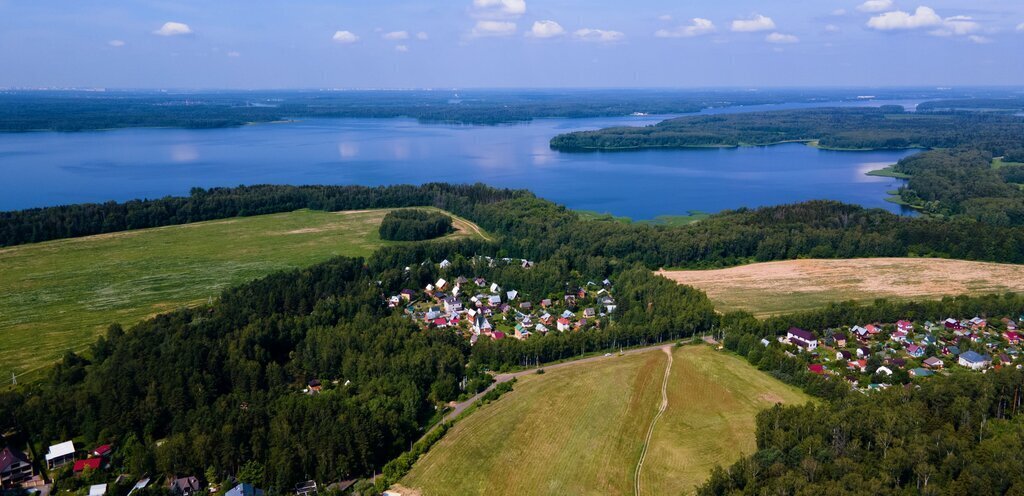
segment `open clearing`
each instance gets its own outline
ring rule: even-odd
[[[849,300],[870,301],[879,298],[902,299],[936,299],[946,296],[1024,291],[1024,266],[1018,265],[943,259],[909,258],[874,258],[870,259],[816,259],[769,262],[716,270],[683,270],[661,271],[657,273],[678,282],[705,290],[720,311],[745,310],[761,316],[818,308],[829,303]]]
[[[450,494],[536,495],[549,494],[633,494],[635,472],[649,427],[662,401],[661,389],[668,358],[660,349],[643,353],[609,357],[602,361],[522,377],[512,392],[462,420],[418,462],[400,483],[427,496]],[[777,402],[806,402],[807,396],[754,369],[744,361],[701,345],[672,348],[673,364],[667,383],[668,406],[654,428],[642,469],[642,494],[677,494],[689,492],[706,478],[715,464],[727,464],[754,450],[754,417],[756,412]]]
[[[340,255],[366,256],[389,242],[380,240],[377,228],[388,210],[349,212],[328,212],[301,210],[296,212],[221,220],[84,237],[0,249],[0,365],[0,374],[8,376],[12,370],[20,375],[47,367],[67,349],[83,350],[114,321],[127,327],[155,314],[206,301],[228,287],[284,269],[306,266]],[[487,236],[471,222],[455,218],[456,232],[449,236]]]

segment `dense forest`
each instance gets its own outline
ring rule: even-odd
[[[397,241],[419,241],[437,238],[453,231],[452,217],[439,212],[431,212],[419,209],[403,209],[392,211],[386,214],[379,228],[379,234],[382,239]]]
[[[1024,490],[1024,462],[1018,454],[1024,451],[1024,425],[1018,415],[1023,397],[1024,370],[1005,368],[984,374],[956,374],[908,388],[892,388],[867,395],[853,394],[828,402],[791,407],[775,407],[757,415],[757,451],[729,467],[717,469],[697,493],[704,495],[759,494],[1017,494]]]
[[[990,111],[999,111],[1008,112],[1024,110],[1024,97],[1018,96],[1005,96],[996,98],[943,99],[924,102],[918,105],[917,110],[923,112],[938,111],[961,110]]]
[[[886,149],[971,147],[1000,155],[1010,149],[1020,149],[1024,135],[1024,118],[1000,113],[927,113],[907,112],[900,106],[884,106],[876,108],[827,108],[680,117],[645,127],[619,127],[557,135],[550,142],[552,149],[567,151],[621,150],[651,148],[724,147],[766,145],[792,141],[817,141],[819,146],[834,149]]]
[[[907,203],[932,216],[970,218],[994,225],[1015,226],[1024,225],[1024,193],[1017,183],[1024,181],[1024,168],[1017,166],[1009,166],[998,169],[993,168],[993,154],[982,150],[966,148],[927,151],[904,159],[894,166],[894,170],[911,176],[906,186],[900,189],[900,197]]]

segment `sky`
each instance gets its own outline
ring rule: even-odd
[[[1024,85],[1024,0],[761,0],[417,0],[0,0],[0,87],[154,88],[225,89],[333,88],[672,87],[929,86]]]

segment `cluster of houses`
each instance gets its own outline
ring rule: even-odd
[[[500,284],[478,277],[471,279],[460,276],[451,281],[442,278],[420,290],[406,289],[387,298],[388,307],[404,309],[406,314],[428,329],[451,329],[464,335],[474,344],[481,338],[496,340],[511,338],[523,340],[555,331],[560,332],[580,331],[599,324],[599,319],[614,312],[617,307],[612,291],[612,282],[606,279],[600,283],[590,282],[582,286],[568,289],[562,295],[532,300],[515,289],[503,288]]]
[[[97,480],[96,475],[111,469],[112,444],[105,444],[88,451],[78,450],[73,441],[66,441],[50,446],[44,457],[45,464],[39,464],[45,473],[36,473],[35,467],[30,458],[24,453],[8,446],[0,450],[0,491],[17,490],[39,491],[45,493],[51,489],[46,480],[52,480],[70,467],[69,476],[77,478],[89,476],[88,480]],[[199,496],[207,492],[213,493],[217,488],[204,486],[199,478],[192,476],[167,478],[162,485],[172,496]],[[246,483],[238,483],[225,493],[225,496],[264,496],[264,491]],[[318,493],[317,484],[311,480],[295,486],[294,493],[300,496],[312,496]],[[130,496],[156,483],[153,478],[145,477],[135,483],[126,496]],[[107,496],[109,484],[92,484],[88,488],[88,496]],[[343,490],[349,488],[356,481],[349,481],[343,486],[337,487]]]
[[[1019,320],[1003,318],[993,324],[981,317],[961,320],[950,318],[940,322],[926,322],[918,324],[903,319],[892,324],[855,325],[847,329],[828,329],[820,334],[794,327],[777,340],[794,349],[788,352],[795,357],[798,352],[808,360],[808,370],[814,374],[842,376],[856,388],[866,376],[883,379],[906,371],[906,378],[927,377],[951,367],[980,371],[995,367],[1013,366],[1020,368],[1024,361],[1019,346],[1024,338],[1024,332],[1019,330]],[[887,382],[870,383],[867,389],[887,386]],[[762,340],[762,345],[769,346],[769,340]]]

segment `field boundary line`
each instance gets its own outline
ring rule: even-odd
[[[673,362],[673,356],[670,347],[666,346],[660,348],[667,354],[668,358],[664,374],[661,390],[662,400],[658,412],[652,420],[647,432],[642,451],[635,470],[634,486],[635,496],[641,496],[641,475],[643,466],[653,433],[657,423],[667,409],[668,405],[667,387]]]

